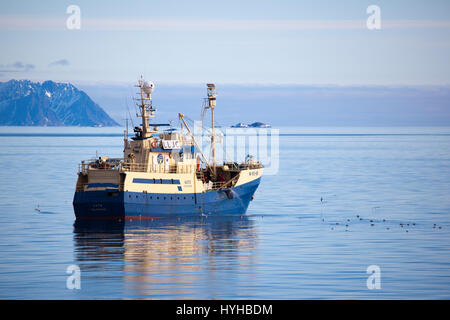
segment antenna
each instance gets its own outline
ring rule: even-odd
[[[132,120],[131,114],[129,108],[127,99],[125,97],[125,103],[127,108],[128,114],[128,115],[130,118],[132,126],[134,127],[133,118]]]
[[[124,132],[124,153],[126,148],[127,150],[128,145],[128,119],[127,117],[124,119],[126,123],[126,128]]]
[[[125,130],[128,131],[128,120],[129,120],[127,116],[127,114],[125,118],[123,118],[121,119],[125,121]]]

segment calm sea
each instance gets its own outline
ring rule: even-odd
[[[72,202],[78,161],[101,154],[121,157],[122,147],[121,128],[4,128],[0,130],[0,299],[304,299],[378,299],[450,299],[450,128],[281,128],[279,173],[264,176],[246,217],[200,218],[131,222],[123,224],[74,224]],[[67,267],[77,265],[81,271],[81,288],[71,290],[66,288]],[[377,266],[380,271],[380,288],[369,290],[367,284],[369,266]]]

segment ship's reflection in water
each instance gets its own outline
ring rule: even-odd
[[[257,263],[256,259],[257,233],[252,220],[245,216],[205,217],[118,222],[90,221],[76,221],[74,227],[75,258],[81,269],[82,289],[92,297],[104,297],[105,288],[111,297],[142,298],[193,299],[237,298],[241,294],[249,295],[246,289],[252,287],[252,281]]]

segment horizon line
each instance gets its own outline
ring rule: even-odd
[[[258,82],[230,82],[212,81],[215,84],[221,86],[255,87],[278,87],[276,88],[285,87],[332,88],[388,88],[392,89],[399,88],[450,88],[450,84],[387,84],[371,83],[363,84],[351,83],[347,84],[333,83],[302,83]],[[80,86],[134,86],[137,82],[139,78],[136,78],[136,81],[98,81],[63,80],[55,79],[35,80],[27,78],[10,78],[8,79],[0,79],[0,83],[5,83],[12,80],[17,81],[29,81],[41,84],[46,81],[52,81],[58,83],[74,84]],[[158,85],[167,86],[176,86],[195,87],[199,85],[204,85],[211,82],[211,81],[194,82],[162,81],[148,79]]]

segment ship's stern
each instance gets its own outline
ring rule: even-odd
[[[88,168],[83,168],[79,171],[73,203],[76,219],[87,219],[100,220],[104,219],[119,220],[124,218],[124,194],[120,187],[123,185],[123,173],[121,173],[113,167],[99,168]]]

